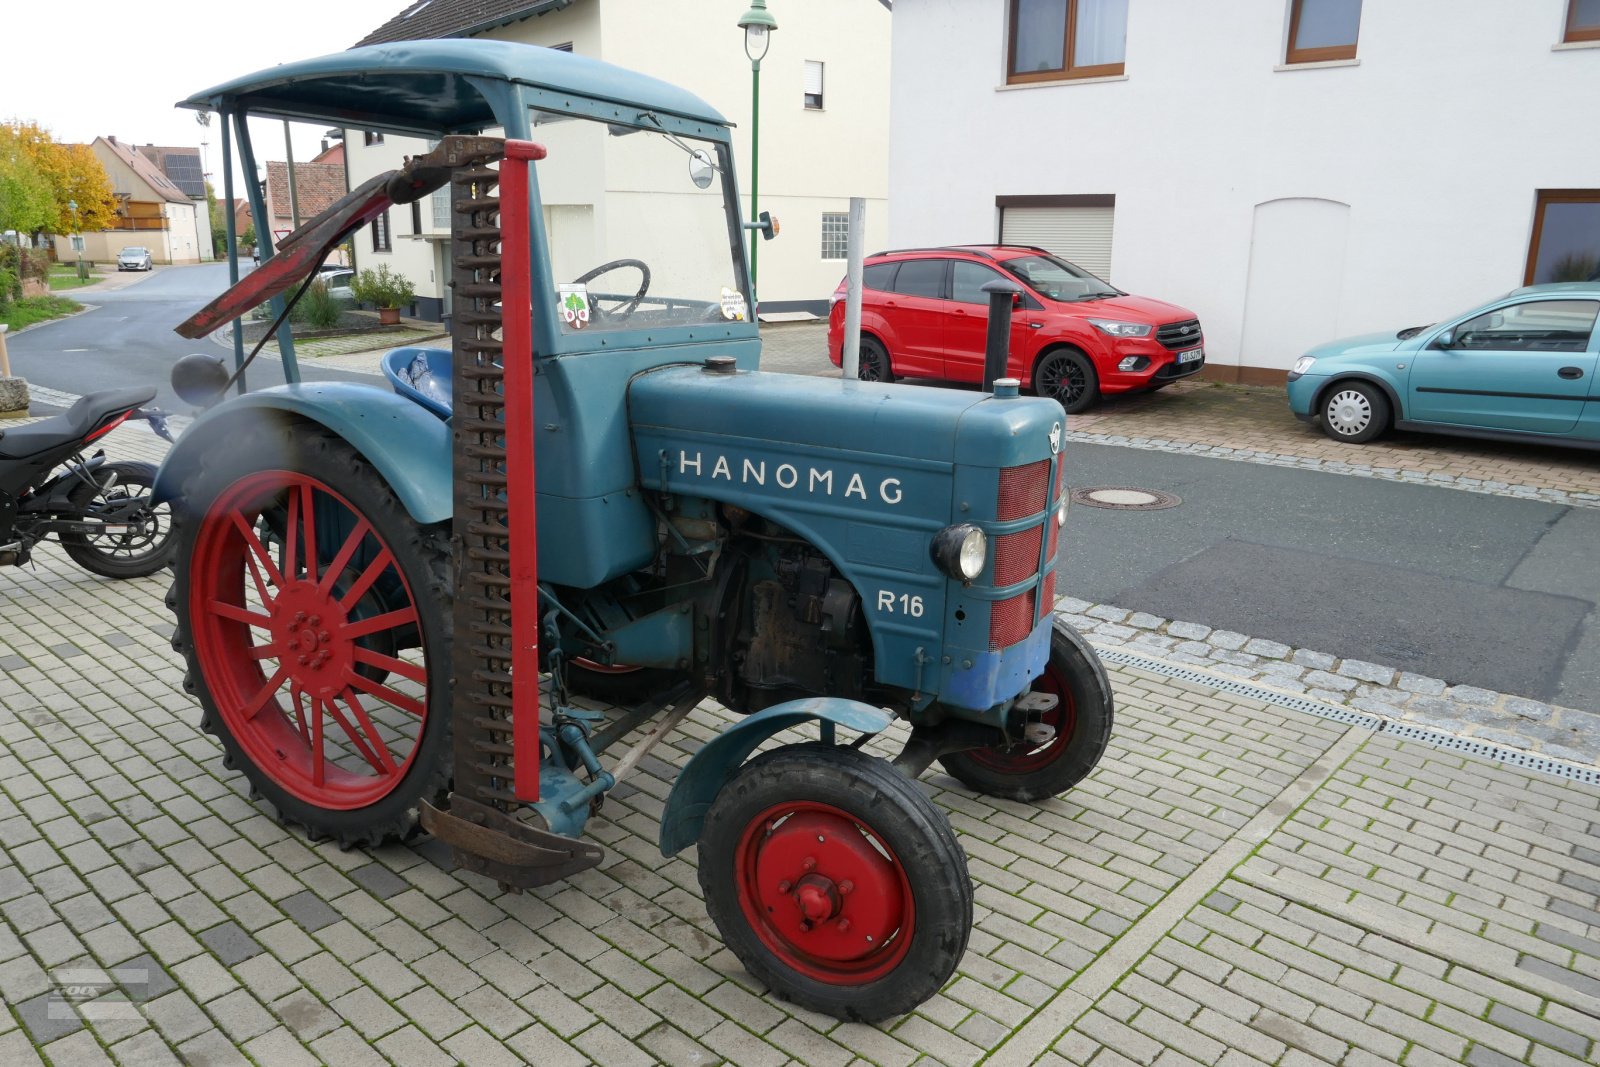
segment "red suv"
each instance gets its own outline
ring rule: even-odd
[[[1198,372],[1204,365],[1203,335],[1196,315],[1178,306],[1121,292],[1080,268],[1039,248],[997,245],[968,245],[888,251],[865,259],[859,374],[865,380],[891,381],[900,376],[977,383],[983,378],[989,297],[982,285],[1002,277],[1023,287],[1013,314],[1008,372],[1040,395],[1056,398],[1070,414],[1083,411],[1105,394],[1156,389]],[[831,298],[828,346],[832,363],[841,364],[846,285],[842,282]]]

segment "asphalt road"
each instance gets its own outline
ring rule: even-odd
[[[171,365],[183,355],[198,351],[220,356],[231,366],[233,348],[221,346],[210,339],[188,340],[175,334],[174,327],[228,287],[226,263],[161,268],[136,283],[114,290],[89,289],[73,296],[95,310],[35,327],[7,341],[14,373],[37,385],[78,394],[111,388],[153,385],[159,388],[156,405],[178,413],[190,410],[171,391],[168,380]],[[283,383],[282,368],[275,357],[264,353],[246,371],[250,388]],[[305,365],[302,376],[307,380],[375,380],[371,377]]]
[[[1431,676],[1587,709],[1600,708],[1600,569],[1594,566],[1593,547],[1600,542],[1600,511],[1358,477],[1106,446],[1068,445],[1070,486],[1124,485],[1175,492],[1183,504],[1162,511],[1116,511],[1073,505],[1069,519],[1059,591],[1082,598],[1404,669]]]

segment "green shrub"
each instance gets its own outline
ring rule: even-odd
[[[315,280],[297,305],[300,321],[316,329],[330,329],[339,323],[342,311],[341,304],[330,295],[324,283],[320,280]]]
[[[370,304],[378,308],[402,308],[411,304],[415,297],[415,286],[410,280],[391,271],[385,263],[375,271],[370,269],[362,270],[350,285],[352,295],[360,302]]]
[[[21,291],[20,281],[11,269],[4,267],[0,267],[0,313],[4,313],[15,300],[20,299]]]

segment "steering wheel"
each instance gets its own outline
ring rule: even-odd
[[[627,302],[611,308],[603,308],[599,303],[599,298],[593,294],[589,295],[590,308],[597,315],[610,319],[625,320],[638,308],[649,288],[651,277],[650,269],[643,261],[630,258],[620,258],[601,264],[575,279],[574,284],[585,284],[606,273],[620,268],[631,267],[638,269],[641,274],[641,282],[635,295]]]

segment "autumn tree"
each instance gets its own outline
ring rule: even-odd
[[[109,176],[88,145],[56,143],[47,129],[32,121],[13,120],[0,125],[0,159],[9,155],[26,159],[47,184],[52,206],[45,222],[28,228],[29,232],[44,231],[61,234],[74,233],[74,219],[70,204],[77,203],[76,227],[80,232],[114,228],[117,218],[117,202]]]
[[[48,227],[55,215],[53,193],[49,182],[27,155],[0,136],[0,231],[16,231],[27,235]]]

